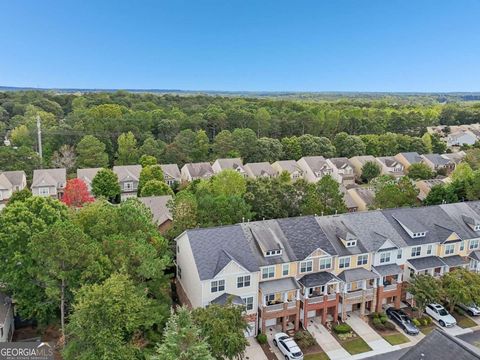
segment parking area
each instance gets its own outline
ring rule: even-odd
[[[436,320],[432,318],[432,322],[438,327],[444,331],[448,334],[454,336],[471,333],[473,332],[472,328],[461,328],[461,327],[457,325],[450,327],[442,327]]]

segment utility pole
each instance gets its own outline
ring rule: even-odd
[[[42,168],[43,158],[42,144],[41,129],[41,119],[39,115],[37,115],[36,118],[37,129],[38,145],[38,151],[40,158],[40,164]]]

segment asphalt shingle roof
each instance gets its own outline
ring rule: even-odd
[[[354,269],[349,269],[345,270],[337,276],[340,278],[340,279],[347,283],[362,280],[369,280],[378,278],[380,276],[373,272],[365,269],[366,268],[358,268]]]
[[[445,264],[442,260],[442,259],[436,256],[430,256],[426,257],[410,259],[408,261],[417,271],[440,267],[446,266],[445,265]]]
[[[340,279],[336,277],[336,276],[329,272],[318,272],[316,273],[308,274],[302,277],[298,282],[302,284],[305,287],[312,287],[324,285],[328,283],[329,281],[334,280],[339,281]]]
[[[382,276],[386,276],[395,275],[399,274],[403,272],[402,268],[399,265],[395,264],[389,264],[385,265],[375,266],[373,268],[375,272]]]
[[[233,305],[246,305],[240,296],[224,293],[223,294],[214,299],[209,303],[213,304],[224,305],[230,300]]]
[[[444,257],[443,256],[442,261],[450,267],[462,266],[468,264],[468,261],[466,260],[462,257],[458,255],[454,255],[452,256]]]

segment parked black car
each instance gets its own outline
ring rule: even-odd
[[[407,334],[411,335],[415,335],[419,334],[419,329],[414,325],[412,321],[405,312],[400,309],[388,308],[386,311],[387,316],[393,321],[399,325]]]

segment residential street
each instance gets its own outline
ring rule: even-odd
[[[466,334],[460,335],[457,337],[475,346],[480,347],[480,330],[479,330]]]

